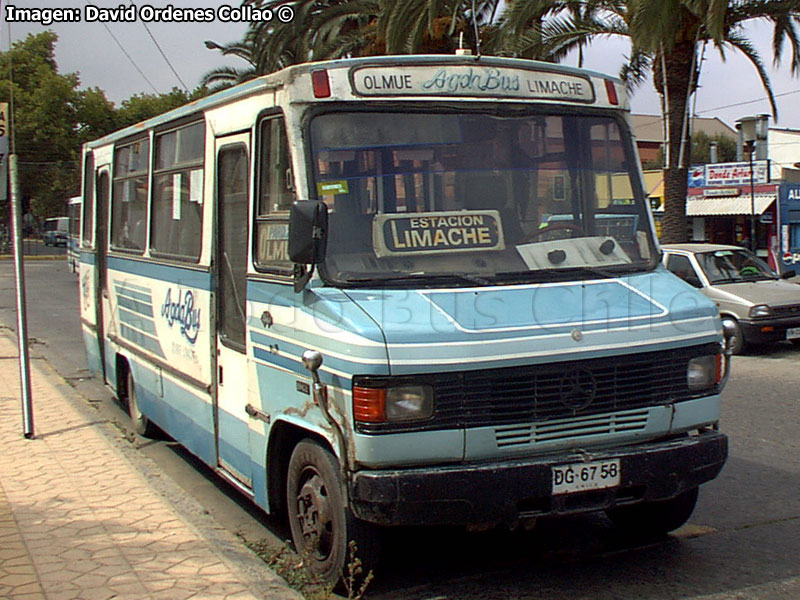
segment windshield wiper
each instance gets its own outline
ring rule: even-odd
[[[624,264],[616,266],[619,270],[611,271],[604,268],[586,265],[582,266],[541,269],[524,271],[502,272],[496,274],[496,278],[517,278],[521,281],[527,281],[531,279],[550,281],[553,280],[563,280],[569,276],[578,275],[593,277],[597,277],[606,279],[619,277],[627,273],[642,270],[636,266]]]
[[[490,285],[490,281],[481,277],[467,273],[449,272],[432,272],[430,273],[408,273],[400,275],[384,276],[381,274],[377,274],[367,277],[359,277],[347,278],[347,283],[365,283],[370,282],[381,283],[430,279],[434,280],[441,279],[452,279],[465,281],[469,283],[483,286]]]

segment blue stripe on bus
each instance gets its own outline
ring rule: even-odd
[[[152,337],[135,330],[129,326],[122,323],[120,325],[120,335],[127,340],[137,345],[150,351],[163,358],[165,357],[159,341]]]
[[[162,375],[160,371],[149,364],[138,360],[131,360],[131,366],[137,386],[137,399],[140,408],[145,415],[179,442],[211,467],[216,467],[216,449],[213,426],[213,409],[208,397],[189,390]],[[163,398],[159,390],[143,384],[160,380],[163,387]]]
[[[80,262],[86,264],[90,265],[94,265],[96,261],[96,257],[94,252],[84,251],[79,252],[79,258]]]
[[[140,314],[128,310],[120,306],[118,310],[120,322],[129,325],[146,333],[154,336],[157,334],[154,321],[145,318]]]
[[[117,299],[118,306],[126,308],[143,316],[152,317],[154,316],[152,306],[151,304],[147,304],[122,296],[118,296]]]
[[[179,286],[209,291],[211,287],[211,276],[209,270],[199,270],[191,268],[163,264],[149,261],[128,259],[115,256],[108,256],[108,270],[128,273],[148,278],[153,278]]]
[[[356,357],[352,360],[332,356],[323,352],[324,358],[323,369],[327,367],[332,370],[351,374],[387,374],[387,363],[385,359],[385,353],[381,348],[382,354],[379,361],[362,362]],[[276,346],[280,348],[280,355],[296,357],[293,364],[301,365],[301,372],[307,373],[302,366],[301,359],[302,353],[308,349],[308,344],[300,345],[266,335],[262,333],[251,331],[250,335],[254,345],[254,350],[258,349],[267,352],[271,356],[278,356],[261,347]],[[270,359],[263,359],[273,363]]]

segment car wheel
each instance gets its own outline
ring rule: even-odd
[[[136,390],[133,376],[129,368],[126,377],[126,390],[127,409],[133,425],[134,431],[139,435],[143,437],[153,437],[156,432],[156,428],[153,424],[141,411],[138,405]]]
[[[613,508],[606,511],[609,518],[623,532],[643,537],[652,537],[665,534],[678,528],[687,522],[696,505],[699,488],[695,487],[671,499],[662,501],[644,502],[627,506]]]
[[[743,352],[746,344],[743,336],[741,328],[736,319],[729,317],[723,317],[723,323],[728,323],[733,333],[730,342],[730,346],[732,354],[737,355]]]
[[[315,577],[327,584],[334,585],[341,579],[346,579],[353,564],[348,547],[349,542],[355,542],[357,549],[355,556],[361,561],[362,573],[352,573],[357,579],[366,575],[377,562],[380,547],[377,528],[356,518],[345,505],[338,461],[329,450],[313,440],[307,439],[297,444],[292,453],[287,471],[287,512],[294,545],[303,562]]]

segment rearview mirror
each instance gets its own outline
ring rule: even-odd
[[[324,202],[318,201],[297,201],[292,204],[290,214],[288,249],[289,256],[292,261],[299,264],[310,264],[314,265],[323,262],[325,258],[328,221],[328,210]]]

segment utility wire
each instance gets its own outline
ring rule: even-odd
[[[102,23],[103,26],[125,55],[137,71],[142,77],[150,86],[156,94],[160,94],[159,90],[153,84],[139,67],[125,48],[113,33],[110,29],[106,23]]]
[[[188,88],[177,72],[160,46],[148,26],[144,21],[140,21],[154,44],[164,60],[172,72],[178,80],[183,87],[184,91],[188,92]],[[134,6],[134,1],[130,0],[130,4]]]

